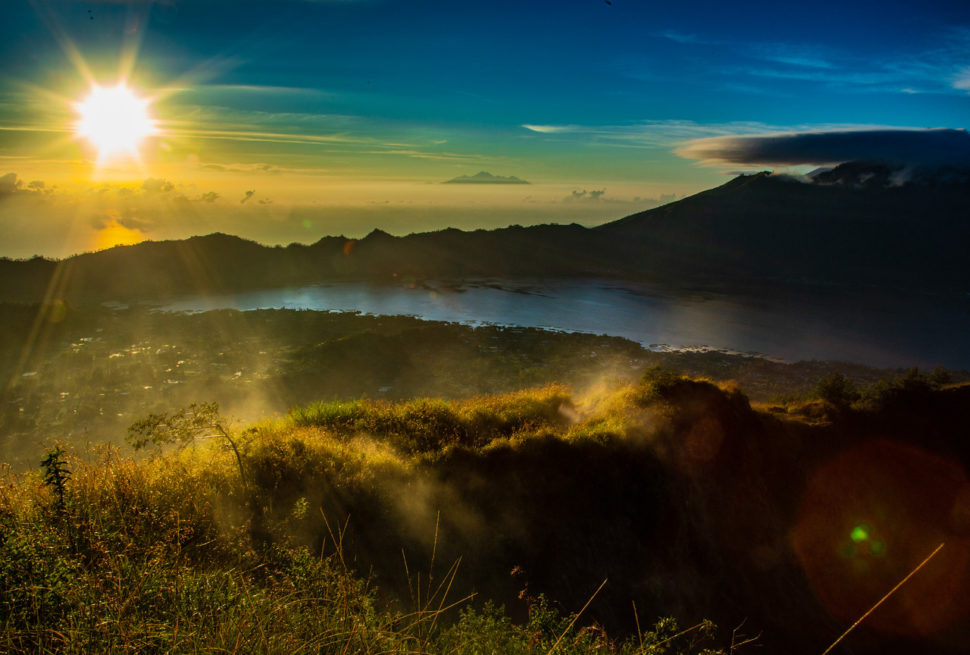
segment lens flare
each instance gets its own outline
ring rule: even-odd
[[[907,636],[940,634],[946,627],[966,620],[970,607],[964,602],[970,592],[970,538],[963,526],[954,521],[954,508],[968,484],[966,473],[959,464],[925,452],[908,445],[876,439],[850,449],[819,467],[812,475],[802,499],[798,520],[791,534],[792,547],[819,601],[833,617],[848,623],[859,618],[933,549],[936,544],[947,543],[947,548],[865,620],[866,628]]]
[[[860,543],[868,540],[870,535],[871,529],[868,525],[861,524],[854,527],[851,532],[850,535],[851,540],[856,543]]]

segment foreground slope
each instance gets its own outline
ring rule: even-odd
[[[37,651],[37,644],[82,650],[139,645],[157,649],[227,647],[239,636],[277,652],[304,646],[323,652],[548,652],[569,622],[536,625],[547,609],[541,593],[568,612],[580,609],[606,579],[576,627],[596,621],[616,637],[629,636],[619,652],[643,653],[637,635],[656,616],[674,615],[685,626],[713,617],[727,645],[731,628],[745,621],[744,633],[759,633],[765,652],[817,654],[941,542],[940,554],[849,637],[840,653],[958,653],[967,643],[970,535],[966,444],[968,387],[935,389],[918,375],[887,386],[860,405],[833,395],[832,403],[794,406],[782,416],[755,412],[740,392],[655,369],[640,383],[582,397],[560,387],[461,401],[323,403],[293,412],[287,419],[226,433],[155,460],[132,462],[107,452],[94,465],[68,458],[71,477],[58,476],[49,460],[46,486],[36,477],[8,480],[0,490],[0,591],[8,648]],[[489,612],[439,617],[436,610],[475,592],[473,606],[492,598],[526,626],[520,633]],[[577,653],[607,648],[598,629],[581,629],[560,645]],[[192,432],[165,431],[192,414],[147,420],[136,436],[191,436]],[[365,598],[344,568],[374,575],[378,596]],[[217,435],[228,426],[196,407],[203,433]],[[397,606],[402,613],[385,615],[374,608]]]

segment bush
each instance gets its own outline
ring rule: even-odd
[[[821,379],[812,392],[813,397],[820,399],[842,409],[848,408],[861,397],[853,381],[838,372]]]

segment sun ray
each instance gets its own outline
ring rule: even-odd
[[[60,23],[53,15],[52,11],[35,4],[38,16],[42,19],[48,30],[63,52],[82,78],[91,86],[95,84],[95,78],[80,51],[62,27]]]
[[[139,7],[129,6],[126,18],[124,36],[119,65],[119,80],[126,83],[135,67],[137,56],[140,50],[146,27],[151,4],[147,3]]]

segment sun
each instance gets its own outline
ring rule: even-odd
[[[80,118],[77,124],[77,134],[87,139],[97,148],[100,161],[114,156],[128,154],[134,157],[138,157],[138,146],[144,138],[157,132],[155,122],[149,113],[149,100],[139,98],[132,89],[121,83],[113,87],[94,86],[86,98],[74,106]]]

